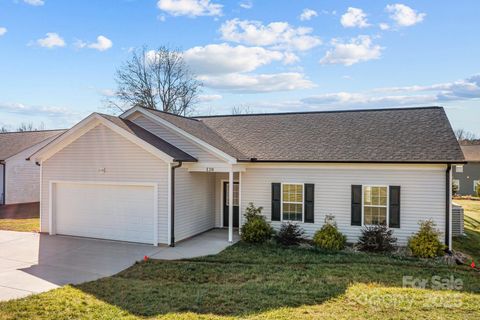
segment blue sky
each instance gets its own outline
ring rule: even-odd
[[[275,112],[436,105],[444,105],[454,128],[462,128],[480,134],[480,43],[474,33],[480,29],[480,1],[350,1],[302,0],[293,1],[257,0],[223,1],[215,0],[104,0],[100,1],[22,0],[0,0],[0,124],[12,128],[23,122],[44,123],[46,128],[69,127],[93,111],[106,112],[102,101],[115,90],[114,71],[129,56],[132,49],[145,45],[154,48],[161,45],[182,48],[187,62],[204,84],[201,100],[196,109],[197,114],[215,114],[230,113],[233,106],[247,107],[253,112]]]

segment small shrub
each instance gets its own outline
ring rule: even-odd
[[[255,207],[251,202],[246,209],[245,217],[246,221],[241,228],[241,239],[246,242],[253,243],[262,243],[268,240],[272,237],[273,233],[273,229],[270,225],[261,214],[263,207]]]
[[[305,232],[298,224],[288,222],[282,224],[280,229],[276,237],[277,242],[283,245],[289,246],[293,245],[297,245],[305,240],[304,236]]]
[[[475,186],[475,192],[477,197],[480,197],[480,182],[477,182]]]
[[[345,248],[346,242],[346,236],[339,231],[338,230],[335,222],[333,216],[327,216],[325,219],[325,223],[320,230],[317,231],[314,236],[313,241],[315,245],[323,249],[330,250],[341,250]]]
[[[393,252],[396,248],[396,243],[397,239],[392,236],[393,230],[388,229],[385,225],[376,225],[374,226],[365,226],[362,230],[362,234],[357,244],[358,249],[362,251],[373,252]]]
[[[416,234],[409,238],[408,247],[411,251],[414,256],[424,258],[431,258],[443,255],[445,247],[439,240],[440,233],[435,227],[435,223],[431,220],[428,220],[420,222],[420,229]]]

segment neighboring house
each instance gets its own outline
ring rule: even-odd
[[[285,221],[297,222],[310,236],[323,225],[326,215],[334,215],[339,228],[352,243],[357,240],[364,225],[385,224],[392,228],[400,244],[406,244],[408,236],[417,231],[419,220],[433,219],[443,233],[442,240],[451,244],[451,164],[464,163],[464,158],[443,108],[439,107],[249,115],[214,116],[189,118],[135,106],[119,117],[93,113],[30,157],[42,167],[41,190],[41,232],[157,244],[173,244],[215,227],[227,227],[230,242],[235,228],[242,225],[244,211],[250,202],[263,208],[262,213],[276,229]]]
[[[64,130],[44,130],[40,131],[18,132],[0,133],[0,205],[22,203],[39,202],[40,192],[39,188],[40,184],[40,167],[34,163],[26,160],[30,155],[38,150],[64,131]]]
[[[476,195],[476,191],[475,187],[477,183],[480,183],[480,145],[462,145],[461,148],[464,154],[467,163],[463,165],[456,166],[453,175],[453,182],[458,188],[457,194],[462,195]]]

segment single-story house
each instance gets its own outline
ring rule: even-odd
[[[453,175],[453,182],[457,187],[457,194],[462,195],[477,195],[475,186],[480,183],[480,145],[462,145],[461,148],[464,154],[465,160],[468,162],[464,165],[460,165],[456,166]]]
[[[419,220],[433,219],[444,234],[441,240],[451,245],[451,166],[465,161],[463,155],[443,108],[437,107],[391,109],[186,117],[140,107],[134,107],[118,117],[96,113],[89,116],[31,156],[41,169],[41,232],[146,243],[170,245],[213,228],[228,228],[228,241],[243,223],[243,212],[250,202],[263,209],[262,213],[276,229],[285,221],[297,222],[310,236],[323,225],[326,215],[333,215],[341,232],[352,242],[356,242],[364,225],[384,224],[392,228],[400,244],[405,244],[409,236],[418,230]]]
[[[0,133],[0,205],[23,203],[39,202],[40,193],[39,189],[40,183],[40,168],[30,161],[25,160],[33,153],[37,151],[65,130],[43,130],[41,131],[14,132]]]

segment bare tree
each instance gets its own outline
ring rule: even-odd
[[[9,132],[8,127],[4,125],[3,125],[1,126],[0,127],[0,133],[4,133]]]
[[[458,129],[454,131],[457,138],[459,141],[464,140],[474,140],[476,139],[476,135],[474,133],[467,131],[464,129]]]
[[[38,126],[36,126],[32,123],[31,122],[29,123],[21,123],[19,126],[16,131],[19,132],[33,131],[44,130],[45,128],[45,126],[43,122]]]
[[[117,87],[114,97],[106,99],[106,103],[107,107],[118,111],[122,111],[133,106],[139,106],[166,111],[171,113],[183,115],[191,113],[199,95],[202,84],[189,69],[183,58],[182,52],[178,50],[173,50],[163,46],[155,50],[149,50],[145,47],[139,50],[133,52],[131,58],[124,63],[116,72],[115,79]]]
[[[235,105],[237,106],[233,106],[231,110],[232,115],[250,114],[254,113],[253,112],[250,107],[251,106],[243,105]]]

